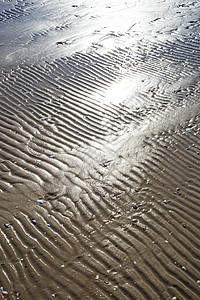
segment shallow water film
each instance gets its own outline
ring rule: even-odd
[[[165,300],[200,299],[200,164],[200,88],[199,72],[200,52],[200,32],[199,28],[200,2],[187,0],[129,0],[125,1],[111,0],[92,1],[44,0],[0,0],[0,299],[41,300],[57,299],[68,300],[112,299],[123,300],[161,299]]]

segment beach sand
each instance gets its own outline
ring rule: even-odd
[[[44,300],[53,299],[116,299],[120,300],[161,299],[200,299],[200,243],[199,239],[200,217],[200,182],[200,141],[199,64],[200,60],[199,35],[199,1],[146,1],[94,1],[22,0],[4,1],[0,0],[0,257],[0,299]]]

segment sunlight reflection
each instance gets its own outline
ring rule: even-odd
[[[137,78],[125,78],[118,82],[114,82],[105,92],[102,98],[97,100],[99,100],[104,103],[109,104],[120,105],[118,104],[124,103],[128,104],[131,100],[132,103],[134,101],[134,97],[138,92],[141,88],[141,82],[142,81]]]

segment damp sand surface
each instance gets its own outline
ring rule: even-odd
[[[55,298],[65,300],[115,299],[119,300],[164,299],[183,300],[200,298],[200,254],[199,249],[200,203],[200,135],[199,70],[200,55],[199,40],[199,16],[200,6],[198,1],[144,1],[94,1],[20,0],[6,1],[0,0],[0,7],[0,299],[46,300]]]

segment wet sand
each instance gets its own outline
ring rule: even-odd
[[[0,299],[44,300],[49,299],[113,299],[124,300],[131,299],[200,299],[199,207],[200,193],[199,174],[200,142],[199,63],[200,59],[199,36],[199,1],[115,1],[58,1],[42,0],[34,1],[0,1],[0,227]]]

